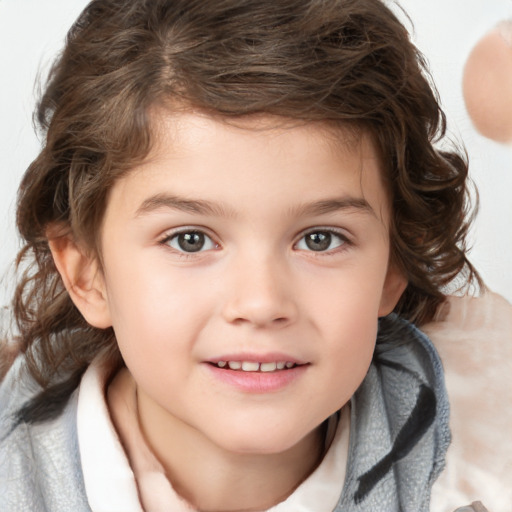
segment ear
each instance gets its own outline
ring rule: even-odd
[[[96,328],[107,328],[112,325],[107,300],[105,282],[96,257],[89,254],[75,242],[71,235],[64,235],[49,239],[49,245],[56,267],[73,302],[88,323]]]
[[[407,286],[408,282],[405,276],[397,269],[395,265],[390,264],[387,271],[382,293],[378,316],[383,317],[391,313],[395,307]]]

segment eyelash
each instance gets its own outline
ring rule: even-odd
[[[177,253],[180,257],[187,258],[193,257],[198,254],[205,251],[202,245],[197,251],[187,251],[182,248],[172,246],[171,242],[182,235],[198,235],[204,238],[204,242],[212,245],[205,250],[210,250],[218,248],[219,244],[213,239],[213,237],[206,233],[204,229],[198,228],[187,227],[166,234],[159,242],[160,245],[169,247]]]
[[[346,234],[336,229],[330,228],[316,227],[303,233],[299,239],[294,245],[295,248],[323,256],[329,256],[337,254],[349,248],[353,243]],[[339,243],[334,247],[330,249],[328,247],[326,250],[316,251],[310,248],[300,248],[298,244],[304,243],[307,247],[307,239],[306,237],[320,234],[329,236],[329,246],[333,242],[332,238],[334,237],[338,239]]]
[[[324,256],[336,254],[349,248],[354,243],[345,234],[336,229],[318,227],[302,233],[298,241],[294,243],[293,247],[297,250],[314,253]],[[169,247],[175,251],[180,257],[189,258],[199,253],[219,248],[219,244],[208,234],[203,229],[190,227],[167,233],[159,242],[160,245]],[[203,237],[203,241],[211,246],[205,249],[203,244],[197,251],[187,251],[180,247],[174,247],[171,243],[174,239],[178,240],[181,235],[191,235]],[[307,237],[314,235],[327,235],[329,246],[333,243],[332,237],[338,238],[339,242],[334,248],[316,251],[312,249],[308,244]],[[302,248],[299,246],[302,242],[307,248]]]

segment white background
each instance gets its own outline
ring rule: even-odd
[[[448,118],[449,131],[456,140],[464,142],[470,158],[471,176],[480,191],[480,213],[471,235],[473,249],[470,256],[490,288],[502,294],[512,301],[512,148],[488,141],[476,133],[470,124],[461,95],[461,81],[464,62],[470,50],[479,38],[501,19],[512,18],[512,0],[402,0],[401,4],[409,14],[414,25],[412,38],[427,57]],[[15,197],[17,185],[24,170],[38,152],[39,142],[32,129],[31,118],[37,91],[35,84],[38,73],[44,76],[53,56],[61,47],[65,33],[85,4],[86,0],[0,0],[0,234],[0,274],[4,275],[0,290],[0,305],[7,303],[12,290],[12,278],[9,273],[18,247],[14,226]]]

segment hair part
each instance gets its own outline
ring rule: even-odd
[[[147,157],[154,140],[150,109],[161,106],[172,109],[188,108],[229,119],[261,114],[305,121],[357,126],[374,139],[381,155],[384,181],[389,188],[393,212],[390,232],[392,261],[410,282],[395,311],[418,324],[431,320],[444,298],[445,287],[460,275],[480,283],[479,277],[467,259],[465,241],[469,225],[466,159],[457,151],[440,151],[433,145],[445,135],[446,123],[422,57],[410,40],[406,29],[381,0],[216,0],[92,0],[68,33],[64,50],[51,70],[46,89],[38,106],[36,120],[45,137],[44,148],[25,173],[18,195],[17,225],[25,244],[17,258],[20,277],[14,300],[14,311],[20,335],[20,348],[26,355],[31,374],[45,389],[55,383],[54,376],[73,375],[85,368],[101,350],[120,361],[112,329],[100,330],[88,325],[70,300],[56,269],[48,245],[48,227],[60,226],[91,250],[97,250],[101,224],[112,184]]]

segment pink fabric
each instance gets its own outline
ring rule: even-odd
[[[479,500],[492,512],[510,512],[512,508],[512,305],[498,295],[488,292],[481,298],[451,297],[443,310],[439,320],[423,327],[424,332],[429,335],[440,354],[444,366],[451,411],[450,422],[453,441],[448,451],[446,468],[433,488],[431,510],[438,512],[453,511],[456,507]]]

